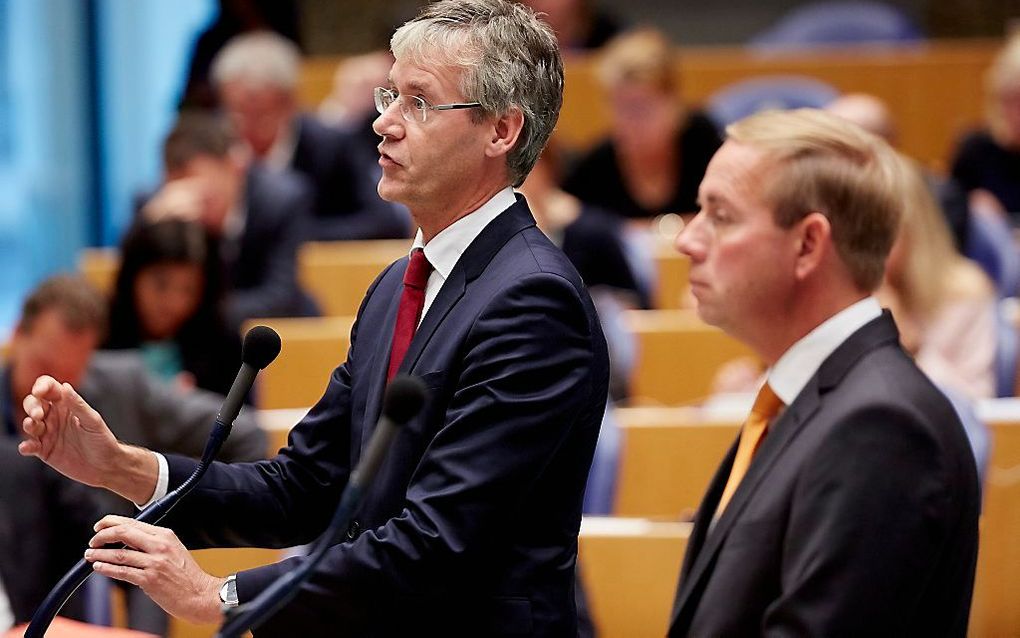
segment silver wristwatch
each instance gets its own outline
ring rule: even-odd
[[[238,606],[239,602],[236,585],[236,574],[229,575],[219,591],[219,597],[224,610],[232,609]]]

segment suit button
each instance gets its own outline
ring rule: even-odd
[[[352,541],[357,538],[361,531],[361,523],[357,520],[353,520],[350,524],[347,530],[346,535],[348,541]]]

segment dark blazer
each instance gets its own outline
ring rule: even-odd
[[[574,268],[537,228],[522,198],[486,227],[463,254],[420,325],[400,370],[422,377],[430,393],[424,410],[400,432],[349,531],[350,541],[337,546],[298,596],[257,632],[257,636],[382,635],[577,636],[573,586],[582,495],[606,400],[608,376],[607,348],[591,300]],[[309,542],[324,528],[379,416],[392,334],[407,258],[390,266],[371,287],[359,312],[346,362],[333,372],[322,398],[292,431],[288,447],[272,460],[255,464],[215,465],[170,522],[188,546],[239,545],[285,546]],[[240,601],[250,600],[300,558],[240,573],[237,582]],[[195,465],[192,461],[170,458],[170,483],[179,484]]]
[[[318,314],[316,305],[300,287],[297,278],[297,252],[302,242],[309,237],[313,194],[303,179],[291,171],[273,171],[256,164],[249,169],[244,192],[246,216],[244,229],[240,237],[232,241],[221,241],[219,248],[225,271],[226,287],[229,293],[226,310],[228,322],[236,328],[248,318],[290,316],[308,316]]]
[[[727,480],[736,450],[732,448],[710,485],[697,517],[684,561],[669,636],[965,636],[977,556],[978,484],[974,460],[960,422],[949,402],[916,367],[899,346],[898,333],[888,312],[854,333],[829,356],[796,399],[771,426],[744,479],[713,529],[707,529]]]
[[[314,214],[310,230],[310,238],[318,240],[377,239],[407,237],[409,233],[409,216],[402,207],[383,201],[376,191],[379,168],[377,164],[378,154],[373,147],[369,155],[354,134],[324,125],[310,115],[304,114],[296,119],[296,143],[290,168],[308,179],[315,192]]]
[[[17,623],[27,622],[50,589],[69,568],[81,559],[92,532],[92,525],[99,517],[99,509],[91,490],[60,475],[36,458],[22,457],[17,450],[18,439],[0,435],[0,522],[0,576]],[[64,608],[60,614],[81,619],[83,598],[79,591]]]

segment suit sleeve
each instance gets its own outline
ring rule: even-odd
[[[311,191],[302,183],[300,188],[294,188],[294,193],[284,207],[287,213],[279,219],[269,241],[262,247],[268,254],[263,276],[258,285],[235,291],[228,298],[226,306],[227,319],[233,327],[240,326],[246,319],[262,317],[293,316],[302,314],[302,301],[304,297],[297,278],[297,254],[301,244],[307,239],[310,228],[313,197]]]
[[[836,426],[796,484],[783,551],[781,593],[767,611],[763,623],[764,636],[812,635],[827,636],[898,635],[910,633],[902,618],[913,609],[932,573],[933,557],[955,549],[946,545],[952,529],[960,523],[952,513],[952,500],[962,498],[957,489],[959,469],[948,466],[950,456],[934,430],[949,423],[925,423],[917,413],[894,407],[865,408]]]
[[[361,310],[353,329],[346,361],[332,372],[323,396],[302,420],[291,430],[287,446],[271,459],[256,463],[213,463],[199,485],[169,516],[165,525],[172,528],[189,548],[232,546],[286,547],[310,542],[325,528],[350,473],[350,415],[351,371],[355,366]],[[168,460],[171,486],[180,485],[198,465],[194,460],[170,456]],[[368,290],[362,308],[389,271],[392,266],[381,274]]]
[[[408,488],[403,511],[378,528],[366,531],[351,543],[334,546],[314,576],[292,601],[262,628],[271,633],[285,631],[287,623],[306,614],[341,613],[359,600],[384,600],[396,593],[411,595],[437,594],[454,584],[446,581],[504,530],[510,528],[525,499],[536,498],[531,489],[564,441],[596,406],[605,406],[605,379],[597,378],[604,370],[595,362],[598,339],[592,336],[592,322],[576,290],[558,275],[529,276],[498,294],[474,321],[464,345],[464,365],[445,414],[445,421],[428,446]],[[294,567],[295,559],[238,574],[238,592],[242,600],[251,599],[282,573]]]

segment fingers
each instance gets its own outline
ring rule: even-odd
[[[44,401],[56,401],[62,398],[62,386],[57,380],[48,375],[43,375],[38,377],[33,385],[30,396],[34,396]]]
[[[156,560],[151,556],[143,552],[127,548],[112,548],[110,549],[88,549],[85,553],[85,557],[89,562],[130,567],[141,569],[145,569],[153,565]]]
[[[42,445],[37,441],[29,439],[19,443],[18,448],[19,453],[24,456],[39,456],[42,452]]]
[[[148,580],[146,571],[138,568],[100,562],[93,562],[92,567],[95,572],[114,579],[130,583],[144,588],[148,583]]]

